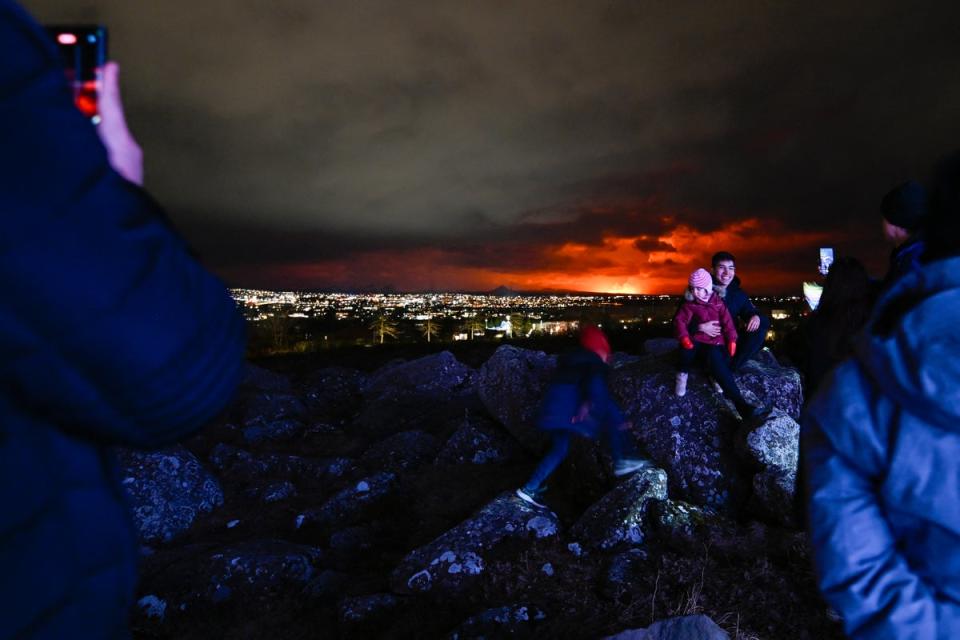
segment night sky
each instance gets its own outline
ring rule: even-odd
[[[815,278],[819,245],[861,258],[874,275],[882,275],[888,251],[880,235],[879,200],[890,187],[911,177],[924,178],[937,158],[960,145],[960,2],[655,2],[588,0],[582,2],[223,0],[30,0],[24,4],[43,22],[103,22],[111,31],[111,57],[120,62],[129,122],[146,153],[148,186],[204,260],[231,285],[283,289],[487,290],[502,284],[518,290],[556,289],[642,293],[680,293],[692,269],[707,265],[714,250],[731,250],[747,291],[799,293],[801,280]]]

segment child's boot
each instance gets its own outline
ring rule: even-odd
[[[676,380],[675,391],[676,395],[681,397],[685,395],[686,391],[687,384],[688,374],[684,372],[680,372],[676,374]]]

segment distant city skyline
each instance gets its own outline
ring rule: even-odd
[[[50,23],[98,22],[110,28],[111,57],[119,61],[128,119],[146,154],[146,185],[205,262],[232,286],[321,290],[487,291],[503,284],[513,289],[678,294],[690,273],[721,249],[736,253],[745,288],[752,293],[793,293],[815,276],[819,246],[862,259],[874,276],[881,276],[888,253],[879,229],[879,201],[887,190],[910,178],[924,179],[936,159],[960,146],[960,89],[951,80],[960,64],[960,2],[839,1],[830,3],[722,2],[482,2],[478,3],[276,0],[136,3],[120,0],[23,0],[39,20]]]

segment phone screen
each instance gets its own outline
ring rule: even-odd
[[[833,248],[819,248],[819,265],[818,269],[821,275],[826,276],[830,267],[834,261],[834,252]]]
[[[98,100],[102,87],[102,71],[107,59],[107,31],[105,27],[97,25],[53,25],[47,27],[60,53],[67,80],[71,88],[75,104],[79,110],[96,124],[100,121]]]

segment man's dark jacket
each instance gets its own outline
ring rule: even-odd
[[[740,286],[741,282],[738,276],[735,276],[727,287],[715,284],[714,288],[723,300],[730,314],[733,318],[737,318],[745,322],[755,315],[760,315],[759,311],[752,303],[747,295]]]
[[[583,347],[560,355],[556,370],[545,394],[538,424],[544,430],[564,430],[595,438],[605,429],[615,428],[624,422],[625,418],[610,392],[607,380],[609,368],[599,356]],[[584,403],[589,403],[589,415],[583,420],[572,421]]]
[[[46,35],[17,4],[0,0],[0,297],[0,638],[123,638],[135,587],[138,545],[110,446],[153,448],[189,435],[224,408],[238,381],[243,349],[243,322],[223,285],[198,265],[146,195],[111,169],[93,126],[73,107],[56,52]]]
[[[879,301],[856,345],[854,357],[840,364],[825,380],[803,417],[803,457],[810,495],[809,527],[820,587],[830,604],[842,615],[848,635],[858,639],[960,639],[960,356],[960,257],[934,262],[899,279]]]

